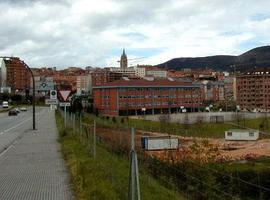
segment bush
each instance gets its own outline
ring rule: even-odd
[[[12,101],[16,102],[18,104],[22,103],[22,98],[23,100],[22,95],[18,94],[12,94],[14,95],[10,95],[12,96],[10,97]]]
[[[8,101],[10,97],[11,96],[7,93],[1,93],[0,96],[0,100],[4,101]]]
[[[98,109],[95,108],[94,111],[95,116],[98,117],[99,116],[99,112]]]

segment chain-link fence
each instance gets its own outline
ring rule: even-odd
[[[140,169],[147,173],[167,187],[180,192],[188,199],[240,199],[241,196],[245,196],[245,191],[251,191],[253,192],[252,196],[267,199],[269,195],[268,191],[261,187],[263,177],[260,178],[260,184],[257,183],[241,182],[238,174],[230,174],[225,176],[218,171],[214,172],[200,165],[196,165],[187,163],[172,165],[170,160],[160,160],[150,156],[141,149],[141,140],[142,133],[135,135],[135,144],[138,154],[139,163],[141,163]],[[99,159],[99,145],[105,148],[110,152],[121,156],[126,159],[129,159],[131,144],[131,132],[129,127],[135,125],[131,123],[129,124],[121,124],[95,117],[91,118],[86,118],[81,114],[67,112],[66,119],[67,128],[72,129],[72,134],[78,138],[80,142],[95,159]],[[169,125],[164,122],[160,122],[165,124],[159,127],[165,131]],[[115,179],[111,180],[120,185],[124,183]],[[156,128],[149,126],[149,131],[157,131]],[[63,111],[61,112],[62,117],[66,117]],[[168,155],[172,152],[167,151]]]

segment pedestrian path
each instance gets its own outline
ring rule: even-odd
[[[21,137],[14,142],[9,148],[0,155],[0,200],[64,200],[73,199],[70,185],[69,184],[69,176],[63,159],[62,158],[60,150],[60,146],[57,141],[58,134],[55,120],[54,112],[46,108],[44,114],[38,117],[37,128],[39,130],[28,130],[23,133]]]

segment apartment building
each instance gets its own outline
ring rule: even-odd
[[[117,72],[113,72],[106,69],[102,69],[98,70],[95,70],[95,71],[91,73],[92,79],[92,86],[100,86],[116,80],[120,80],[123,76],[123,74]]]
[[[31,74],[30,73],[26,67],[26,65],[23,61],[16,57],[12,57],[14,58],[5,58],[2,63],[1,68],[4,68],[0,71],[4,72],[1,76],[2,83],[0,84],[4,87],[10,87],[12,92],[13,91],[25,93],[27,89],[29,91]]]
[[[85,75],[77,76],[76,86],[77,88],[77,94],[91,94],[92,92],[92,78],[91,74],[87,74],[89,75]]]
[[[251,71],[247,72],[236,77],[236,83],[237,103],[240,107],[240,109],[265,111],[268,111],[270,107],[270,70],[266,68],[260,68],[262,69],[258,69]]]

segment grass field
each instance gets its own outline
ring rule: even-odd
[[[268,117],[260,117],[262,118],[250,119],[244,119],[246,120],[241,119],[239,122],[240,125],[249,127],[250,128],[259,129],[270,133],[270,118]]]
[[[224,132],[229,129],[234,129],[238,128],[237,124],[251,128],[265,131],[270,133],[270,118],[267,118],[267,120],[264,118],[251,119],[241,120],[239,122],[233,121],[236,125],[231,124],[227,123],[203,123],[188,125],[175,123],[161,122],[152,121],[139,119],[131,119],[124,117],[116,117],[112,118],[102,117],[97,117],[91,114],[85,114],[84,121],[87,122],[92,121],[94,118],[100,124],[104,126],[116,128],[127,127],[134,127],[140,130],[159,132],[178,135],[195,137],[210,138],[224,138]]]
[[[118,199],[127,199],[128,196],[129,164],[128,160],[107,150],[105,147],[100,144],[97,147],[97,156],[95,160],[89,152],[89,149],[82,145],[77,137],[72,133],[72,129],[63,129],[63,120],[57,112],[56,117],[59,134],[59,140],[64,157],[69,168],[72,180],[72,184],[75,192],[76,199],[101,199],[107,199],[111,200]],[[159,182],[148,175],[142,170],[140,171],[141,199],[163,199],[165,200],[184,199],[181,195],[173,190],[168,189],[159,183]]]
[[[236,128],[238,127],[230,124],[220,123],[206,123],[187,125],[180,124],[174,123],[160,122],[152,121],[137,119],[131,119],[120,117],[114,118],[116,119],[111,118],[107,119],[106,117],[102,118],[98,118],[93,115],[86,114],[85,118],[85,122],[92,120],[95,118],[97,122],[103,125],[112,127],[116,128],[121,127],[134,127],[140,130],[159,132],[178,135],[195,137],[210,138],[220,138],[224,137],[224,131],[232,128]]]

